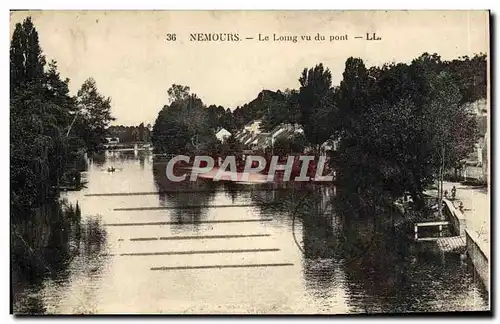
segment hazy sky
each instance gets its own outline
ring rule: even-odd
[[[488,15],[487,11],[400,11],[396,12],[330,11],[302,12],[280,11],[230,11],[222,12],[196,11],[107,11],[46,11],[42,12],[11,12],[11,34],[15,24],[30,14],[38,31],[42,48],[48,60],[57,59],[61,76],[70,78],[71,93],[75,93],[86,78],[93,77],[101,93],[112,98],[112,113],[117,119],[114,124],[126,124],[153,123],[161,107],[167,103],[167,90],[173,83],[188,85],[207,105],[214,104],[233,109],[255,98],[262,89],[299,88],[298,79],[303,69],[321,62],[332,71],[334,85],[340,82],[346,58],[350,56],[361,57],[369,67],[393,61],[407,62],[425,52],[438,53],[445,59],[488,51],[489,38]],[[327,37],[325,42],[258,42],[258,33],[270,36],[310,35],[314,37],[318,33]],[[237,42],[190,42],[189,33],[238,33],[243,40]],[[383,39],[374,43],[353,37],[358,36],[366,37],[366,32],[375,33]],[[330,35],[347,35],[349,40],[328,42]],[[164,41],[168,33],[175,33],[177,42]],[[244,37],[255,37],[251,41]]]

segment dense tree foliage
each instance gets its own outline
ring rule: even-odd
[[[217,141],[215,137],[214,125],[210,123],[209,111],[203,103],[195,94],[190,94],[190,87],[174,85],[168,91],[170,104],[164,106],[162,110],[160,111],[153,127],[153,133],[152,140],[154,148],[157,152],[177,154],[192,152],[204,152],[208,151],[214,146]]]
[[[52,185],[56,184],[64,170],[65,158],[65,153],[68,147],[63,131],[59,124],[67,121],[70,99],[67,93],[67,84],[59,78],[55,62],[52,63],[47,74],[44,70],[46,62],[38,41],[38,33],[28,17],[22,24],[18,23],[13,34],[10,52],[11,84],[10,91],[11,137],[10,141],[11,167],[11,200],[13,211],[24,207],[42,203],[48,196]]]
[[[335,110],[335,90],[332,86],[332,77],[329,69],[324,69],[323,64],[318,64],[313,68],[304,70],[300,79],[299,105],[301,116],[300,122],[303,128],[305,137],[316,149],[319,153],[320,146],[332,136],[334,129],[331,123],[334,117]]]
[[[287,89],[283,92],[278,90],[276,93],[269,92],[264,96],[265,92],[263,92],[262,100],[264,107],[263,116],[261,117],[262,121],[261,127],[263,131],[268,132],[277,126],[283,123],[292,124],[297,124],[300,120],[300,112],[298,104],[298,91]]]
[[[297,101],[297,92],[288,89],[283,92],[279,91],[275,92],[268,90],[264,90],[258,94],[257,98],[246,104],[241,107],[237,107],[233,112],[234,123],[237,129],[241,129],[248,123],[258,119],[263,121],[261,125],[263,131],[269,131],[273,128],[281,123],[294,123],[299,121],[299,113]]]
[[[466,97],[470,92],[475,96],[482,91],[481,86],[476,84],[475,90],[456,81],[460,79],[447,67],[450,63],[442,62],[439,56],[425,53],[410,64],[392,64],[377,68],[367,69],[360,59],[348,58],[338,94],[339,111],[337,116],[336,133],[341,140],[336,161],[344,185],[359,191],[374,191],[378,194],[387,193],[397,197],[404,192],[411,192],[416,202],[421,202],[421,195],[427,185],[435,181],[444,169],[455,167],[470,153],[476,140],[476,131],[475,118],[469,115],[462,104],[476,98]]]
[[[232,114],[230,109],[225,109],[221,106],[210,105],[206,108],[207,110],[208,126],[212,129],[216,130],[220,127],[224,128],[233,133],[236,129],[236,125],[234,122]]]
[[[467,103],[471,103],[480,99],[485,99],[487,95],[487,65],[486,54],[478,54],[471,58],[465,56],[449,61],[442,62],[439,58],[439,62],[443,65],[443,70],[449,73],[458,87],[461,95],[460,102],[462,104]]]
[[[303,153],[305,149],[309,144],[303,133],[297,133],[290,137],[284,137],[278,138],[274,144],[273,149],[274,149],[274,153],[281,156],[285,156],[289,154],[298,154]]]
[[[104,142],[105,144],[106,130],[110,122],[115,120],[111,115],[111,98],[102,96],[98,91],[96,83],[93,78],[88,78],[82,85],[77,94],[77,116],[75,116],[77,123],[75,128],[78,135],[83,138],[89,151],[97,151]]]
[[[233,132],[240,130],[248,123],[260,119],[262,132],[270,132],[278,125],[285,123],[300,124],[304,132],[300,138],[282,138],[275,142],[275,152],[287,154],[312,146],[319,154],[322,144],[337,142],[337,147],[332,160],[337,171],[339,181],[351,192],[367,192],[379,197],[385,196],[398,197],[407,192],[413,195],[415,201],[420,202],[425,188],[439,178],[446,169],[460,168],[462,162],[471,152],[477,139],[476,119],[468,113],[465,105],[486,97],[486,56],[482,54],[444,62],[439,55],[425,53],[410,63],[386,64],[380,67],[366,67],[361,58],[347,58],[339,86],[335,86],[329,69],[320,64],[304,69],[299,79],[300,86],[298,90],[275,91],[264,90],[252,101],[230,112],[214,105],[205,108],[202,101],[189,93],[189,87],[175,85],[168,91],[170,105],[161,110],[155,125],[155,148],[169,152],[192,151],[194,138],[204,138],[205,149],[218,147],[210,136],[221,126]]]
[[[142,123],[137,126],[125,126],[121,125],[115,126],[111,126],[107,128],[107,136],[113,138],[118,138],[120,143],[125,143],[125,144],[129,143],[144,142],[150,142],[151,138],[151,125],[144,126],[144,123]]]
[[[216,145],[215,149],[219,152],[224,156],[227,156],[235,153],[236,152],[241,152],[243,149],[243,144],[239,141],[236,139],[234,135],[230,135],[223,143]]]
[[[57,69],[57,62],[52,61],[47,65],[39,43],[38,33],[29,16],[21,23],[16,23],[11,42],[10,53],[10,156],[11,196],[11,215],[15,221],[22,221],[24,217],[29,217],[31,209],[43,204],[56,193],[60,183],[75,172],[75,166],[78,158],[89,144],[85,133],[69,132],[79,109],[76,98],[69,96],[69,79],[62,79]],[[84,119],[80,124],[88,130],[98,130],[102,121],[94,114],[89,113],[93,118]]]

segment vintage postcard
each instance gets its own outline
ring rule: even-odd
[[[484,11],[34,11],[10,11],[10,136],[11,312],[16,315],[61,314],[389,314],[490,311],[490,12]]]

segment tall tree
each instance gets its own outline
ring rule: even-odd
[[[168,91],[171,96],[169,99],[171,105],[165,105],[159,113],[154,125],[152,139],[153,145],[157,151],[165,153],[173,153],[200,152],[208,150],[216,141],[214,132],[214,128],[208,117],[210,111],[196,95],[189,93],[189,87],[174,84]],[[216,112],[216,108],[213,108],[213,112]],[[216,118],[216,113],[213,117]]]
[[[75,108],[75,101],[69,96],[68,80],[61,80],[55,61],[51,62],[45,72],[46,61],[39,43],[38,34],[29,16],[21,23],[16,24],[11,43],[10,54],[10,91],[11,95],[10,102],[11,139],[10,146],[11,168],[11,201],[14,215],[29,215],[28,209],[44,203],[55,186],[56,187],[67,169],[70,156],[76,148],[71,147],[65,135],[65,130],[68,125],[70,114]]]
[[[331,126],[333,115],[336,109],[334,99],[335,89],[332,89],[332,78],[330,70],[324,68],[322,64],[318,64],[314,68],[304,69],[302,75],[299,80],[301,86],[298,96],[298,103],[301,117],[300,121],[303,127],[305,136],[309,142],[315,146],[319,153],[320,146],[329,139],[333,134],[333,129]]]
[[[486,54],[480,53],[475,55],[471,58],[467,56],[461,57],[448,62],[444,62],[444,70],[450,73],[455,83],[459,86],[461,97],[460,104],[471,103],[477,100],[486,98],[487,92],[487,59]]]
[[[360,59],[349,58],[346,62],[346,67],[337,98],[339,108],[336,127],[341,139],[337,161],[340,177],[345,186],[357,191],[371,192],[378,196],[388,193],[397,198],[407,190],[412,194],[415,202],[422,202],[422,194],[426,187],[442,175],[443,170],[454,166],[469,153],[475,140],[475,119],[467,114],[461,102],[460,88],[452,74],[446,71],[445,66],[438,55],[425,53],[410,64],[396,64],[386,65],[380,68],[366,68]]]
[[[363,132],[363,125],[359,123],[361,115],[366,111],[368,96],[368,71],[365,66],[363,61],[359,58],[350,57],[346,60],[345,67],[343,74],[343,80],[341,81],[337,96],[338,108],[339,110],[337,122],[337,126],[342,124],[342,130],[339,135],[346,141],[355,140],[356,136]]]
[[[369,153],[375,150],[372,145],[376,139],[373,135],[368,133],[370,114],[368,102],[368,71],[365,66],[363,61],[359,58],[350,57],[346,61],[342,80],[335,98],[338,108],[337,114],[333,120],[332,125],[336,134],[340,139],[339,150],[338,155],[334,161],[336,164],[338,178],[343,184],[348,189],[360,191],[371,188],[378,183],[375,179],[376,175],[373,168],[382,161],[375,161]]]
[[[101,144],[105,142],[106,129],[111,121],[116,120],[111,114],[111,98],[105,97],[98,92],[97,86],[95,80],[92,78],[88,78],[82,85],[77,94],[78,116],[75,117],[80,120],[80,126],[79,131],[85,142],[89,151],[94,151],[98,149]]]
[[[26,83],[43,82],[44,78],[44,69],[46,62],[39,43],[38,33],[32,22],[31,17],[29,17],[24,20],[22,24],[18,23],[15,28],[11,42],[10,53],[11,90],[16,89],[21,85]]]
[[[167,91],[168,95],[168,99],[169,103],[173,103],[171,102],[186,100],[188,97],[190,92],[190,88],[191,87],[174,84]]]
[[[138,127],[138,138],[139,138],[138,140],[142,142],[145,141],[145,130],[144,123],[141,123]]]

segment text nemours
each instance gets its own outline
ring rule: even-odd
[[[363,35],[349,35],[346,33],[342,34],[334,33],[330,34],[324,33],[307,34],[301,35],[297,34],[275,33],[266,34],[260,33],[254,36],[252,35],[244,36],[237,33],[189,33],[189,42],[234,42],[247,41],[270,42],[288,42],[292,43],[305,42],[331,42],[355,40],[374,41],[379,41],[383,38],[375,33],[377,32],[367,32]],[[175,34],[168,33],[165,41],[174,42],[180,38]]]

